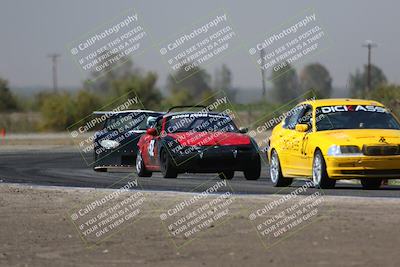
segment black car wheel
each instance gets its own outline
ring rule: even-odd
[[[162,149],[160,155],[160,166],[162,174],[164,178],[177,178],[177,175],[178,173],[171,158],[168,154],[168,152],[164,149]]]
[[[136,171],[138,176],[141,177],[150,177],[152,176],[152,172],[147,170],[146,168],[141,154],[139,150],[136,159]]]
[[[362,188],[366,190],[374,190],[379,189],[382,183],[382,179],[380,178],[363,178],[365,179],[361,179]]]
[[[251,166],[249,166],[249,168],[244,171],[244,175],[247,180],[257,180],[260,178],[261,170],[261,162],[260,157],[257,153],[257,158]]]
[[[224,180],[226,179],[227,180],[231,180],[234,176],[234,171],[224,171],[220,173],[219,172],[219,177]]]
[[[105,168],[94,165],[93,168],[94,171],[99,172],[107,172],[107,168]],[[94,150],[93,159],[94,157],[94,163],[96,163],[97,159],[97,154]]]
[[[103,168],[97,167],[95,166],[93,169],[94,171],[99,172],[107,172],[107,168]]]

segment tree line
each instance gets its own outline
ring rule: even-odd
[[[203,69],[199,67],[192,68],[189,72],[185,71],[185,66],[167,77],[166,90],[168,94],[164,95],[156,85],[158,77],[156,73],[150,71],[146,72],[135,66],[131,60],[127,59],[125,63],[119,66],[105,70],[100,76],[93,73],[92,77],[83,83],[82,89],[76,92],[64,91],[43,91],[26,100],[22,100],[12,93],[6,80],[0,78],[0,112],[27,111],[35,111],[41,114],[41,121],[34,127],[38,130],[63,130],[115,99],[122,96],[129,98],[133,92],[137,94],[144,106],[149,109],[163,110],[173,105],[190,104],[196,104],[205,99],[209,99],[216,91],[223,90],[228,96],[231,101],[235,101],[236,92],[232,86],[232,74],[228,66],[224,65],[217,69],[213,77]],[[316,63],[308,64],[297,73],[297,70],[287,63],[283,67],[274,69],[268,78],[270,90],[267,94],[266,99],[261,99],[253,105],[258,108],[266,108],[286,103],[308,91],[312,90],[318,98],[329,98],[332,94],[332,78],[329,72],[322,64]],[[382,70],[376,66],[372,66],[371,90],[366,93],[367,67],[365,66],[362,71],[358,70],[349,76],[348,92],[350,97],[369,98],[383,102],[396,112],[400,111],[400,87],[396,85],[390,85]],[[237,104],[238,109],[244,106]]]

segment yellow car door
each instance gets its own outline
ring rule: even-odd
[[[283,172],[287,175],[296,175],[298,172],[298,168],[297,164],[295,160],[295,156],[298,144],[297,144],[296,140],[298,140],[300,133],[295,130],[295,128],[301,115],[302,115],[304,110],[302,106],[297,106],[287,113],[288,115],[282,127],[286,129],[280,133],[284,135],[280,137],[281,141],[280,146],[282,148],[282,152],[280,158],[281,163]]]
[[[311,175],[311,170],[309,162],[309,158],[310,156],[307,150],[308,139],[310,134],[312,131],[312,125],[313,109],[311,105],[302,105],[301,111],[296,120],[296,124],[289,139],[289,143],[291,143],[291,147],[290,152],[288,156],[288,160],[290,161],[290,171],[291,175],[296,176],[307,176]]]

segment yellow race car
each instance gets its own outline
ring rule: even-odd
[[[293,178],[311,178],[316,188],[333,188],[338,179],[360,179],[364,189],[379,189],[383,179],[400,179],[400,124],[397,118],[379,102],[368,100],[346,99],[326,99],[324,100],[310,100],[301,103],[285,114],[285,119],[273,129],[269,142],[267,153],[270,165],[270,175],[272,183],[277,187],[291,185]]]

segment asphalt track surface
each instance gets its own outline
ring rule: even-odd
[[[106,188],[119,188],[126,184],[127,178],[137,177],[133,169],[125,169],[124,172],[118,171],[104,173],[94,172],[85,162],[79,152],[67,151],[53,151],[27,150],[29,151],[7,152],[0,152],[0,181],[4,183],[18,183],[34,185],[75,187]],[[158,173],[154,173],[152,177],[148,178],[138,178],[139,185],[145,190],[189,192],[201,192],[207,188],[208,181],[215,179],[215,181],[220,180],[216,174],[180,174],[177,179],[165,179]],[[295,181],[290,188],[285,189],[273,187],[269,179],[268,171],[268,167],[263,161],[262,176],[258,181],[247,181],[241,172],[236,172],[234,178],[228,182],[230,188],[222,188],[221,191],[227,190],[239,194],[285,194],[304,184],[304,181]],[[362,190],[361,185],[344,183],[337,183],[336,188],[328,190],[323,190],[323,195],[344,196],[369,197],[385,197],[400,198],[400,186],[384,186],[379,190]],[[316,189],[308,189],[306,194],[312,194]]]

